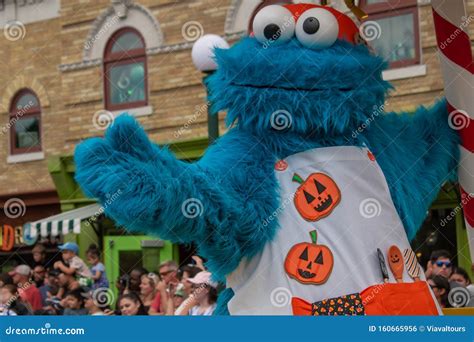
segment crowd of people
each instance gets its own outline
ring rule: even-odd
[[[432,252],[431,256],[426,268],[425,274],[427,281],[433,292],[439,304],[443,308],[449,308],[456,304],[449,296],[451,290],[459,287],[466,288],[473,299],[474,297],[474,286],[471,282],[469,275],[466,270],[460,267],[455,267],[453,263],[451,254],[446,250],[437,250]],[[467,300],[466,306],[474,306],[474,302]]]
[[[212,315],[215,310],[219,286],[212,279],[211,274],[206,269],[200,257],[193,256],[193,263],[179,267],[175,261],[170,260],[159,265],[157,274],[141,267],[137,267],[119,277],[116,282],[117,301],[110,288],[105,267],[101,260],[100,250],[92,244],[86,252],[86,262],[80,258],[77,244],[69,242],[59,246],[62,259],[54,262],[46,260],[45,246],[38,244],[33,248],[34,265],[20,264],[8,273],[0,274],[0,315],[122,315],[126,316],[141,315]],[[467,272],[462,268],[454,267],[450,253],[445,250],[438,250],[433,252],[426,268],[425,274],[428,283],[442,308],[448,308],[452,306],[448,295],[452,289],[458,287],[465,287],[474,299],[474,288]]]
[[[87,262],[79,257],[79,247],[74,243],[69,242],[59,246],[62,259],[54,262],[46,260],[46,251],[43,245],[37,244],[33,249],[34,265],[20,264],[10,272],[0,274],[0,315],[122,315],[126,316],[141,315],[212,315],[216,307],[218,284],[211,280],[211,273],[206,270],[200,257],[193,256],[193,263],[179,267],[175,261],[170,260],[158,265],[158,273],[150,272],[142,267],[137,267],[119,277],[116,282],[117,299],[110,287],[104,264],[101,261],[100,251],[95,245],[91,245],[85,254]]]

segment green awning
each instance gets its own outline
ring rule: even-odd
[[[81,230],[81,220],[87,219],[94,216],[97,217],[104,213],[104,208],[99,204],[94,204],[72,210],[37,221],[25,224],[24,228],[30,230],[29,235],[31,238],[35,238],[39,232],[42,237],[45,237],[49,235],[56,236],[60,234],[64,235],[70,233],[79,234]]]

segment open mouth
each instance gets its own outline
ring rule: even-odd
[[[298,273],[301,277],[305,279],[309,279],[315,277],[316,275],[316,274],[311,272],[299,269],[298,268]]]
[[[276,89],[288,91],[296,91],[317,92],[336,91],[343,92],[347,92],[353,90],[350,88],[321,88],[313,87],[315,88],[293,87],[284,86],[268,85],[259,85],[243,84],[231,83],[231,85],[239,87],[249,88],[260,89]]]
[[[328,197],[318,205],[315,207],[314,208],[316,211],[321,212],[322,212],[327,209],[332,205],[333,201],[333,200],[331,196],[332,195],[328,195]]]

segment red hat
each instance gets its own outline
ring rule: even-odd
[[[321,8],[330,12],[336,17],[339,26],[339,30],[338,39],[342,39],[347,41],[353,44],[357,43],[357,38],[359,34],[359,30],[357,26],[350,17],[343,13],[331,7],[327,6],[323,6],[312,4],[302,3],[297,4],[287,4],[282,6],[287,8],[293,15],[295,23],[303,13],[309,9],[316,8]]]

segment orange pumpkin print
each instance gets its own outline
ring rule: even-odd
[[[312,243],[299,243],[293,246],[289,251],[286,257],[284,267],[287,274],[292,278],[304,284],[322,284],[327,281],[332,271],[334,260],[331,250],[326,245],[317,245],[317,233],[315,230],[310,232]]]
[[[297,182],[301,184],[295,193],[294,200],[295,207],[303,218],[309,221],[316,221],[329,215],[339,203],[341,199],[340,191],[336,183],[328,175],[321,173],[313,173],[304,181],[298,174],[294,174],[293,181]]]

